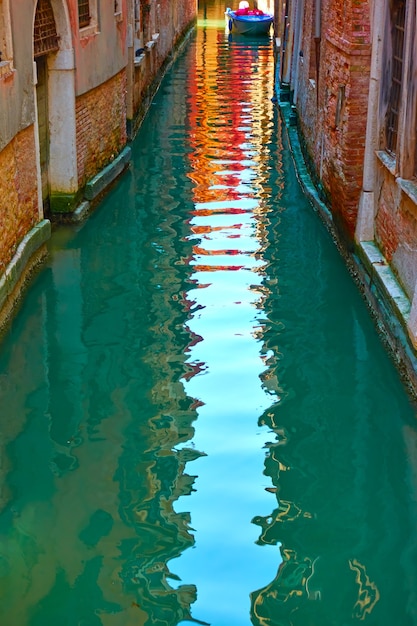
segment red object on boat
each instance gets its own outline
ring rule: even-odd
[[[237,15],[264,15],[263,11],[259,9],[254,9],[244,8],[242,9],[237,9],[237,10],[233,12]]]

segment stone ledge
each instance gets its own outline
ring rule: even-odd
[[[384,296],[391,304],[395,313],[402,321],[405,327],[407,323],[410,315],[411,305],[410,301],[398,281],[385,258],[375,243],[371,241],[363,241],[358,244],[359,252],[360,256],[370,273],[371,278]]]
[[[71,215],[70,213],[70,220],[73,222],[79,222],[84,220],[88,215],[90,211],[90,202],[86,200],[83,200],[77,208]]]
[[[417,398],[417,351],[414,347],[408,329],[408,322],[410,318],[411,303],[389,265],[374,241],[367,241],[357,244],[354,250],[346,247],[333,221],[333,217],[327,205],[322,199],[306,165],[297,127],[291,124],[290,117],[292,110],[290,103],[279,99],[279,87],[277,87],[278,102],[295,168],[304,192],[328,229],[346,262],[347,268],[351,273],[369,308],[383,343],[391,355],[412,397]],[[376,154],[388,169],[393,167],[392,159],[389,155],[378,153]]]
[[[0,311],[5,305],[7,300],[10,298],[29,264],[31,258],[49,239],[51,235],[51,224],[49,220],[43,220],[33,228],[23,239],[20,243],[13,258],[0,278]]]
[[[116,158],[92,179],[85,185],[84,196],[86,200],[93,200],[102,193],[103,193],[108,186],[122,173],[131,159],[131,148],[127,146],[122,151]]]

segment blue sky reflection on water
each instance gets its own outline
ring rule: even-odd
[[[195,311],[187,326],[200,340],[191,347],[188,361],[200,370],[184,384],[188,394],[202,402],[193,443],[207,455],[195,461],[196,489],[188,502],[197,543],[179,557],[174,569],[183,580],[192,577],[198,589],[192,615],[214,625],[321,626],[358,623],[391,624],[391,616],[399,614],[389,590],[402,579],[381,575],[388,554],[403,550],[407,582],[417,579],[410,557],[415,553],[414,542],[382,547],[384,531],[375,520],[390,518],[396,503],[396,495],[385,517],[384,494],[389,493],[392,476],[385,466],[401,465],[404,458],[400,416],[415,434],[413,410],[378,339],[367,312],[335,248],[299,188],[288,151],[281,145],[280,128],[270,104],[272,77],[263,63],[252,83],[243,79],[241,68],[266,50],[238,41],[228,43],[235,56],[227,66],[218,61],[228,48],[220,30],[214,37],[208,28],[197,39],[198,90],[191,117],[191,163],[194,168],[194,208],[190,226],[197,238],[191,265],[197,288],[188,292]],[[402,500],[401,524],[403,536],[413,512],[402,489],[402,469],[395,490]],[[415,623],[416,608],[412,602],[401,614],[405,625]],[[228,139],[223,127],[228,115],[232,122]],[[367,380],[372,370],[375,382]]]
[[[190,348],[188,363],[198,365],[200,372],[185,382],[186,393],[201,402],[193,444],[207,455],[193,462],[192,471],[196,474],[195,491],[188,500],[197,543],[171,565],[183,581],[192,579],[197,587],[197,599],[193,607],[193,617],[218,626],[250,624],[250,594],[273,579],[281,561],[279,546],[258,546],[259,528],[251,522],[255,516],[268,516],[274,507],[275,496],[266,490],[272,482],[264,474],[265,443],[269,437],[267,429],[258,426],[258,419],[276,399],[276,394],[265,391],[261,378],[266,366],[261,354],[263,346],[257,334],[262,325],[262,285],[265,262],[262,258],[259,231],[267,212],[260,198],[267,176],[255,129],[263,125],[270,129],[263,139],[267,145],[270,130],[273,60],[268,41],[260,45],[264,58],[263,69],[253,83],[241,80],[239,93],[234,101],[210,88],[211,83],[227,81],[230,68],[217,70],[218,74],[206,75],[206,84],[200,83],[195,109],[196,126],[191,129],[194,151],[190,164],[195,168],[194,207],[190,225],[195,241],[190,280],[197,284],[187,293],[194,313],[188,323],[192,333],[201,339]],[[207,29],[205,43],[201,32],[197,35],[196,62],[198,67],[207,53],[208,65],[215,65],[215,40],[222,42],[222,33]],[[236,109],[235,137],[230,136],[221,123]],[[204,119],[209,121],[211,135],[204,134]],[[243,58],[247,51],[243,45]]]

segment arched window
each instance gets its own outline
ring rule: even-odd
[[[59,50],[59,45],[54,16],[50,0],[38,0],[35,17],[34,28],[34,56],[35,58],[46,55],[50,52],[54,52]]]

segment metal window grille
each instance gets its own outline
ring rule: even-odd
[[[405,12],[406,0],[397,0],[394,9],[392,23],[392,45],[393,49],[392,58],[392,78],[389,102],[388,105],[386,129],[386,147],[387,151],[393,154],[395,153],[398,133],[398,123],[401,94],[403,70],[403,65],[405,18]]]
[[[79,27],[82,28],[88,26],[90,23],[91,16],[90,15],[90,11],[89,0],[78,0],[78,7]]]
[[[38,0],[35,17],[34,28],[34,57],[36,58],[58,50],[59,46],[58,39],[53,11],[49,0]]]

